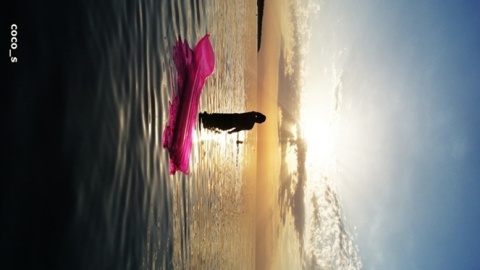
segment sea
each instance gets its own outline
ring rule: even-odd
[[[89,39],[86,55],[95,59],[96,77],[92,78],[92,97],[87,104],[78,104],[78,98],[84,95],[82,87],[71,86],[67,118],[69,123],[84,122],[81,127],[67,128],[79,132],[78,141],[66,143],[82,145],[75,172],[75,206],[72,230],[78,246],[74,251],[81,269],[251,269],[254,261],[254,238],[252,209],[243,178],[245,133],[230,135],[202,129],[197,122],[188,176],[178,172],[171,176],[168,170],[169,154],[161,145],[162,133],[168,117],[168,105],[176,89],[176,70],[172,58],[173,46],[177,39],[186,40],[192,48],[205,34],[209,34],[215,54],[216,63],[215,72],[205,85],[199,107],[199,111],[229,113],[246,111],[246,80],[243,67],[249,66],[246,55],[247,45],[256,50],[256,1],[126,1],[122,0],[86,5]]]
[[[206,82],[199,107],[200,111],[225,113],[244,112],[248,106],[246,91],[251,87],[256,88],[256,80],[247,79],[245,73],[256,73],[256,62],[250,64],[247,52],[257,53],[257,6],[255,1],[223,0],[149,0],[87,1],[67,3],[61,1],[17,3],[9,7],[8,26],[15,24],[18,28],[18,48],[12,52],[19,62],[10,63],[5,103],[7,139],[3,153],[10,153],[1,171],[7,181],[2,182],[2,247],[2,269],[17,269],[21,267],[45,269],[251,269],[254,265],[254,197],[251,184],[246,183],[247,142],[253,139],[245,132],[231,135],[209,131],[196,126],[188,176],[179,172],[170,176],[168,152],[161,145],[162,135],[168,116],[168,104],[175,90],[176,71],[172,58],[173,46],[178,39],[186,40],[192,48],[200,38],[209,33],[216,60],[215,72]]]

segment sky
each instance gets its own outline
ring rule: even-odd
[[[346,222],[353,229],[364,269],[473,269],[480,265],[480,235],[477,230],[480,221],[479,166],[480,111],[477,104],[480,97],[480,3],[475,1],[341,1],[312,1],[321,8],[309,17],[310,28],[305,42],[308,46],[305,61],[302,119],[310,155],[317,155],[316,163],[321,175],[326,175],[336,183]],[[311,176],[307,188],[312,193],[316,186]],[[305,124],[317,121],[317,129]],[[311,206],[306,207],[307,212],[312,210]]]

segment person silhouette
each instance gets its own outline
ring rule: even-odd
[[[203,127],[212,130],[221,130],[226,131],[230,134],[234,132],[238,132],[244,130],[251,130],[256,123],[262,123],[266,120],[266,116],[258,112],[253,111],[245,113],[212,113],[210,114],[206,112],[200,113],[199,116],[200,121],[203,125]]]

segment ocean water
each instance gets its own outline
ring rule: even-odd
[[[247,52],[256,49],[256,1],[215,1],[120,1],[84,2],[87,46],[82,56],[89,61],[78,61],[77,72],[71,75],[66,120],[67,146],[76,148],[73,189],[74,201],[73,216],[70,231],[72,247],[67,256],[73,257],[69,261],[74,268],[89,269],[251,269],[254,263],[254,240],[251,187],[245,182],[246,146],[235,142],[248,140],[249,133],[230,135],[203,130],[197,124],[188,177],[179,173],[171,177],[168,172],[168,152],[161,147],[161,137],[168,114],[167,105],[172,96],[176,73],[172,58],[172,49],[177,37],[185,38],[192,47],[206,33],[210,34],[216,57],[216,68],[213,76],[207,80],[200,103],[200,111],[215,112],[243,112],[247,107],[246,89],[252,84],[245,75],[249,66]]]

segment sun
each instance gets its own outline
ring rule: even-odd
[[[303,137],[307,145],[307,162],[312,166],[327,173],[329,171],[335,169],[337,142],[337,130],[334,112],[328,110],[328,106],[322,106],[321,102],[318,103],[306,101],[302,106],[300,123]]]

